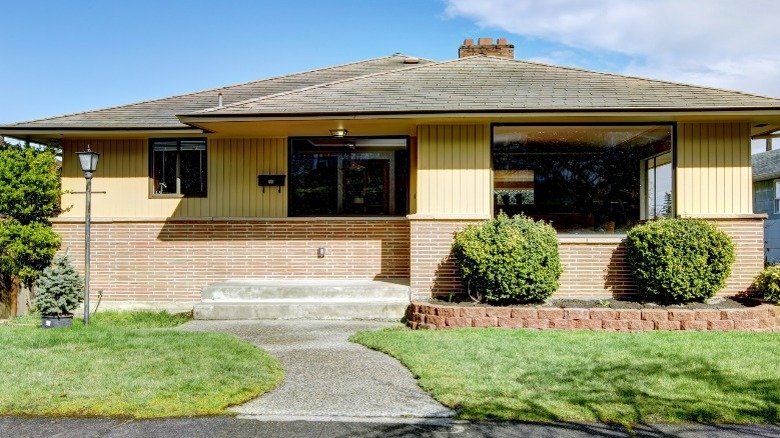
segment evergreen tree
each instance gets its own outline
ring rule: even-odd
[[[673,218],[672,196],[670,192],[665,192],[664,195],[664,202],[661,213],[662,213],[662,216],[669,218]]]
[[[57,255],[51,265],[44,269],[37,282],[37,291],[34,303],[37,310],[43,315],[62,315],[69,314],[83,301],[84,289],[84,280],[71,264],[68,255]]]

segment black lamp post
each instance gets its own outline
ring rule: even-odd
[[[90,147],[88,144],[84,152],[77,152],[80,164],[85,176],[86,182],[86,202],[85,225],[85,288],[84,311],[84,323],[86,327],[89,323],[89,304],[90,282],[90,249],[91,205],[91,190],[92,174],[96,170],[100,154],[91,151]]]

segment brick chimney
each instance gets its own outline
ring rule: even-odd
[[[459,47],[459,58],[476,55],[489,55],[514,59],[514,45],[508,44],[506,38],[499,38],[494,45],[492,38],[478,38],[478,44],[475,45],[473,39],[466,39],[461,47]]]

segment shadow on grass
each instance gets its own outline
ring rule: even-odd
[[[479,404],[471,404],[459,407],[459,413],[466,418],[497,418],[523,418],[542,421],[565,421],[554,406],[588,412],[596,421],[608,423],[640,424],[657,421],[689,422],[711,424],[722,422],[742,422],[776,424],[780,421],[780,379],[755,379],[724,371],[712,362],[666,352],[663,357],[639,363],[607,364],[594,363],[584,368],[567,368],[554,376],[555,386],[550,394],[533,394],[525,396],[515,393],[506,393],[504,397],[496,397]],[[524,382],[542,382],[550,380],[550,371],[528,371],[521,376]],[[512,397],[512,403],[504,403],[507,397]]]

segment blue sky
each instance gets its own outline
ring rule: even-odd
[[[392,54],[397,52],[438,60],[453,59],[464,38],[503,37],[515,44],[516,58],[741,90],[780,97],[780,54],[775,46],[780,31],[773,21],[780,9],[780,1],[752,0],[750,8],[735,0],[662,0],[629,2],[624,0],[468,0],[190,1],[23,1],[0,0],[5,21],[5,35],[0,41],[4,65],[0,72],[0,124],[134,102]]]

